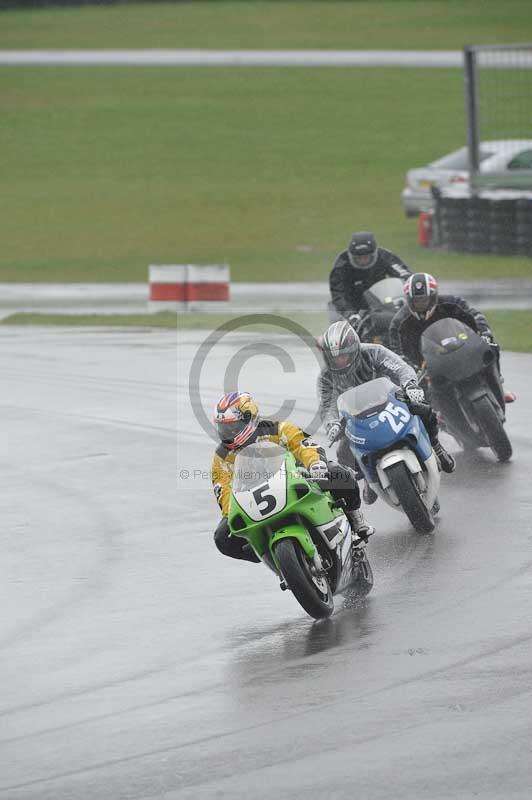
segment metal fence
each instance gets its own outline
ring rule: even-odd
[[[532,140],[532,44],[523,44],[483,46],[469,46],[464,48],[464,62],[466,89],[466,109],[468,125],[468,137],[470,180],[473,189],[488,186],[512,188],[532,188],[532,146],[528,158],[521,154],[521,160],[511,161],[499,170],[488,172],[482,168],[483,149],[481,143],[491,141],[499,141],[499,151],[504,154],[505,141],[510,159],[512,140]]]

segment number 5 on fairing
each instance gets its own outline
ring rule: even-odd
[[[244,477],[237,482],[238,488],[233,488],[233,495],[239,504],[244,509],[251,519],[257,522],[262,521],[279,512],[287,505],[287,477],[284,468],[272,475],[268,475],[268,480],[263,482],[256,486],[253,485],[253,477],[248,480]]]
[[[386,408],[379,414],[378,419],[381,422],[387,422],[395,433],[399,433],[410,419],[410,414],[402,406],[395,406],[392,402],[388,402]]]
[[[265,483],[252,492],[253,497],[257,505],[258,510],[262,516],[267,516],[276,508],[277,502],[275,496],[271,494],[265,494],[266,491],[271,491],[269,483]],[[259,506],[263,503],[267,504],[262,508]]]

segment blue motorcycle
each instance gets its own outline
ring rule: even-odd
[[[412,413],[401,389],[384,376],[348,390],[338,398],[338,409],[344,424],[344,432],[349,442],[353,454],[370,487],[392,507],[405,513],[413,526],[419,533],[430,533],[434,528],[434,516],[439,510],[438,494],[440,479],[438,464],[425,428],[420,418]]]

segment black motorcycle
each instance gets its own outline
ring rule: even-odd
[[[424,378],[427,382],[433,404],[441,413],[445,427],[465,449],[489,446],[499,461],[508,461],[512,454],[512,447],[504,427],[505,419],[505,400],[498,365],[498,348],[491,346],[469,327],[456,319],[448,318],[435,322],[424,331],[421,341],[421,349],[424,360]]]
[[[392,318],[398,310],[404,303],[403,282],[398,278],[385,278],[375,283],[363,293],[362,299],[364,306],[360,311],[361,318],[355,328],[362,342],[383,344],[389,348],[389,329]],[[329,302],[329,313],[330,321],[334,322],[342,319],[333,304]]]
[[[404,302],[403,282],[398,278],[386,278],[376,283],[364,292],[363,298],[368,310],[362,311],[361,321],[356,327],[357,332],[363,342],[382,344],[389,348],[389,327],[394,316]]]

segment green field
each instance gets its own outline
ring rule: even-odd
[[[353,229],[372,228],[383,245],[399,253],[412,266],[446,278],[532,275],[531,258],[474,256],[426,251],[416,245],[416,222],[404,218],[400,201],[405,171],[460,145],[465,139],[463,76],[458,69],[312,68],[0,67],[0,88],[2,183],[0,281],[101,281],[146,280],[148,263],[230,263],[233,280],[325,279],[335,254],[344,247]],[[529,2],[417,2],[231,2],[207,2],[10,12],[0,13],[0,48],[65,47],[332,47],[458,48],[465,42],[524,40],[532,35],[532,17]]]
[[[292,3],[287,0],[226,2],[222,0],[144,3],[99,7],[12,11],[2,16],[0,34],[0,49],[43,48],[200,48],[225,49],[458,49],[465,43],[478,44],[528,41],[530,34],[530,5],[528,0],[346,0],[301,0]]]

